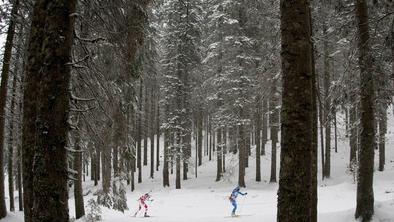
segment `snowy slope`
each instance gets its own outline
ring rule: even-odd
[[[216,162],[204,159],[204,165],[198,169],[198,178],[194,178],[194,163],[190,165],[189,180],[182,182],[182,190],[175,190],[173,186],[176,178],[171,174],[170,182],[172,187],[168,188],[162,188],[162,171],[155,172],[155,179],[149,179],[149,166],[144,168],[144,183],[136,185],[136,192],[128,192],[128,205],[130,209],[123,213],[103,208],[103,222],[155,221],[160,222],[219,222],[232,221],[255,222],[259,221],[270,222],[276,221],[276,204],[278,184],[268,184],[270,168],[270,145],[269,142],[266,146],[267,155],[262,158],[262,173],[263,183],[254,182],[255,164],[253,154],[250,160],[250,166],[247,170],[246,182],[248,195],[245,197],[239,196],[239,213],[241,217],[233,218],[229,217],[231,206],[228,200],[229,194],[237,181],[237,165],[236,156],[228,155],[226,160],[227,172],[223,181],[215,183],[216,169]],[[338,153],[332,152],[332,162],[331,179],[322,181],[319,173],[319,185],[318,222],[353,222],[356,202],[356,185],[353,180],[353,176],[348,172],[347,167],[349,156],[348,140],[344,136],[344,128],[339,126],[339,144]],[[393,114],[389,113],[389,131],[387,135],[386,162],[385,172],[376,171],[374,183],[375,199],[375,213],[374,222],[394,222],[394,123]],[[136,218],[130,216],[136,211],[138,197],[147,191],[152,191],[154,201],[150,204],[149,213],[152,218],[143,218],[141,214]],[[11,214],[2,221],[9,222],[18,222],[23,221],[21,213]],[[74,216],[74,199],[71,191],[69,204],[70,208],[70,217]],[[90,180],[84,184],[84,193],[95,189]],[[90,194],[85,197],[85,202],[94,197]],[[378,160],[374,163],[377,167]]]

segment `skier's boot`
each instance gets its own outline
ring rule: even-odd
[[[231,216],[234,217],[238,216],[236,215],[235,212],[232,212]]]
[[[151,217],[146,213],[145,212],[144,217]]]

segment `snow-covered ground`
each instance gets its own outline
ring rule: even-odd
[[[162,171],[155,172],[155,179],[149,179],[149,165],[143,169],[144,175],[144,180],[142,184],[137,184],[135,193],[128,191],[127,196],[129,209],[124,214],[102,207],[104,222],[154,221],[161,222],[221,222],[232,221],[255,222],[259,221],[270,222],[276,221],[277,190],[278,184],[268,184],[270,168],[270,146],[269,142],[266,146],[267,155],[262,158],[262,170],[263,182],[254,182],[255,172],[255,159],[253,155],[250,159],[250,166],[247,170],[246,182],[248,195],[244,197],[240,196],[238,200],[239,204],[238,213],[242,216],[235,218],[229,217],[231,206],[228,199],[230,193],[237,181],[237,165],[236,156],[227,155],[227,172],[223,181],[215,183],[216,169],[216,162],[205,159],[203,166],[198,169],[198,178],[194,178],[194,163],[190,165],[189,180],[182,182],[182,190],[174,190],[175,178],[172,174],[170,180],[171,188],[162,188]],[[354,222],[354,214],[356,203],[356,185],[351,174],[347,170],[349,155],[348,141],[344,136],[344,127],[339,127],[339,136],[338,153],[332,152],[332,160],[331,179],[322,181],[319,173],[318,222]],[[375,171],[374,185],[375,203],[375,211],[374,222],[394,222],[394,123],[393,114],[390,112],[389,129],[387,136],[386,157],[386,164],[384,172]],[[150,204],[149,213],[152,217],[143,219],[142,214],[137,217],[132,217],[137,207],[137,200],[140,195],[151,190],[154,201]],[[84,192],[93,191],[85,197],[85,202],[92,198],[95,189],[91,181],[87,181],[84,185]],[[3,222],[19,222],[23,221],[22,213],[11,213]],[[75,216],[73,194],[70,192],[70,217]],[[376,157],[375,166],[379,161]],[[15,194],[17,202],[17,191]]]

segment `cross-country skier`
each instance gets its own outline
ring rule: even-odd
[[[147,215],[148,208],[148,204],[147,206],[146,201],[154,201],[150,199],[152,197],[148,194],[150,193],[147,193],[145,194],[138,199],[139,205],[139,209],[135,212],[134,217],[136,217],[138,213],[139,213],[143,206],[145,208],[144,217],[149,217],[148,213]]]
[[[229,198],[230,201],[233,207],[232,213],[231,216],[236,216],[236,213],[237,205],[236,199],[239,193],[240,194],[243,196],[248,194],[247,193],[243,193],[240,191],[240,187],[238,185],[232,192],[230,197]]]

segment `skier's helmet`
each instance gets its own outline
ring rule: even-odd
[[[240,187],[238,186],[233,190],[236,192],[238,192],[240,189]]]

